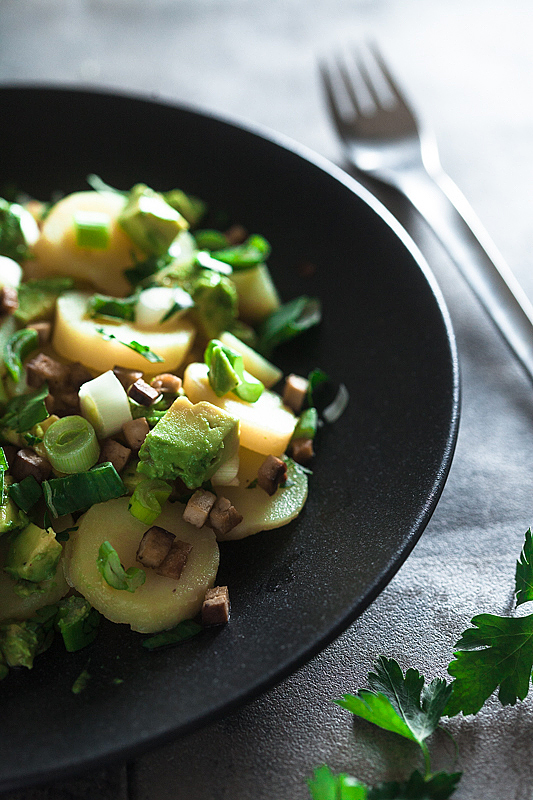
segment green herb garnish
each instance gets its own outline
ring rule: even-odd
[[[123,482],[113,466],[109,461],[98,465],[89,471],[43,481],[42,486],[47,509],[54,518],[70,513],[86,509],[97,503],[122,496],[127,493]]]
[[[135,308],[138,298],[136,294],[125,298],[112,297],[100,294],[94,294],[87,300],[87,315],[91,318],[99,318],[104,317],[114,319],[119,319],[129,321],[134,321],[135,317]]]
[[[36,330],[32,328],[24,328],[13,333],[6,342],[3,355],[4,364],[7,371],[15,383],[19,383],[23,370],[23,361],[38,345],[38,334]]]
[[[321,322],[321,305],[318,299],[305,296],[300,296],[281,306],[269,315],[259,328],[259,341],[258,348],[260,352],[268,357],[274,348],[280,344],[291,339]]]
[[[44,400],[48,395],[48,386],[44,383],[43,386],[34,393],[21,395],[13,397],[8,403],[4,414],[0,419],[0,428],[11,429],[18,433],[22,433],[26,432],[45,419],[49,416]]]
[[[265,262],[271,251],[270,245],[264,237],[257,234],[252,234],[243,244],[221,248],[216,250],[216,259],[224,262],[230,265],[232,269],[236,271],[250,268]]]
[[[159,363],[164,361],[164,359],[150,350],[150,349],[147,345],[143,345],[135,341],[125,342],[119,339],[114,334],[108,333],[101,327],[96,329],[99,334],[106,340],[116,340],[121,344],[138,353],[147,360],[152,363]]]
[[[97,567],[106,582],[113,588],[117,590],[125,590],[133,593],[139,586],[143,585],[146,579],[146,575],[145,571],[139,568],[131,567],[125,570],[116,551],[108,541],[104,541],[99,549],[99,554],[97,560]]]
[[[147,650],[152,650],[176,644],[182,642],[195,636],[203,630],[202,626],[192,620],[184,620],[175,627],[167,631],[162,632],[144,640],[142,644]]]

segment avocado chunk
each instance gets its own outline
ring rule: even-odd
[[[4,566],[5,571],[14,578],[30,581],[36,583],[52,578],[55,574],[58,562],[62,552],[62,546],[56,539],[55,532],[51,529],[43,529],[31,523],[17,535],[10,544]]]
[[[57,301],[60,295],[74,287],[74,280],[69,277],[51,277],[53,278],[33,279],[22,283],[18,288],[19,307],[14,311],[14,318],[23,326],[38,320],[50,320],[54,314]]]
[[[11,498],[6,491],[5,493],[4,502],[0,504],[0,535],[24,527],[27,523],[27,518],[23,511],[20,510]],[[8,480],[6,479],[6,484],[8,484]]]
[[[239,421],[226,412],[205,401],[193,405],[186,397],[178,397],[163,417],[148,434],[139,452],[138,471],[150,478],[160,478],[164,480],[181,479],[189,489],[197,488],[210,479],[222,464],[236,453],[239,443]]]
[[[0,664],[11,667],[23,666],[29,669],[33,668],[33,663],[35,656],[47,649],[52,642],[54,631],[54,623],[57,612],[57,606],[45,606],[37,611],[34,616],[24,621],[10,620],[0,624]],[[5,671],[0,667],[0,678],[5,676]]]
[[[207,339],[218,338],[221,332],[230,328],[237,316],[238,304],[238,296],[234,283],[226,277],[210,270],[202,270],[191,286],[190,293],[194,301],[195,305],[191,312],[196,324]]]
[[[143,184],[137,184],[131,190],[125,205],[119,216],[118,221],[120,225],[138,247],[149,255],[161,256],[165,254],[176,237],[181,232],[188,229],[188,222],[178,211],[166,202],[163,196]]]

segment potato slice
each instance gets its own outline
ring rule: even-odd
[[[140,370],[149,376],[165,372],[172,372],[178,368],[184,360],[192,344],[195,334],[195,328],[189,320],[180,317],[175,321],[171,320],[159,326],[157,331],[140,330],[134,323],[113,324],[86,318],[85,313],[89,292],[66,292],[58,299],[53,340],[53,348],[64,358],[74,361],[79,361],[87,367],[97,372],[104,372],[113,368],[117,364],[129,369]],[[163,358],[163,362],[152,363],[138,353],[125,346],[121,341],[127,342],[134,341],[147,346],[155,353]],[[106,332],[118,338],[114,340],[106,340],[96,329],[103,328]]]
[[[250,324],[255,325],[261,322],[275,310],[279,307],[280,303],[279,297],[267,266],[263,263],[251,268],[240,270],[236,270],[232,273],[231,278],[237,289],[239,305],[239,317]]]
[[[240,447],[239,486],[217,487],[217,493],[227,498],[243,517],[243,521],[220,539],[226,540],[240,539],[264,530],[274,529],[285,525],[298,516],[306,501],[308,490],[308,481],[306,473],[293,461],[288,462],[288,484],[286,488],[279,487],[274,495],[270,496],[260,487],[248,488],[250,483],[257,477],[258,470],[264,460],[265,456]]]
[[[37,592],[26,597],[19,597],[14,591],[15,581],[0,567],[0,621],[8,619],[22,620],[31,616],[40,608],[46,605],[53,604],[57,602],[70,591],[70,587],[65,578],[63,570],[63,558],[58,565],[55,577],[42,583],[43,592]],[[9,541],[9,536],[4,536],[0,541],[0,565],[4,563],[5,556],[7,552]]]
[[[222,343],[236,351],[243,357],[244,368],[252,375],[263,383],[266,388],[270,388],[280,381],[283,376],[282,371],[257,352],[228,331],[223,331],[219,338]]]
[[[240,419],[240,442],[243,447],[265,455],[272,454],[278,456],[285,452],[295,427],[296,418],[292,411],[284,405],[281,398],[275,393],[265,390],[255,403],[249,403],[239,400],[232,392],[218,398],[208,382],[208,367],[204,364],[195,362],[188,365],[184,373],[183,390],[193,404],[205,400],[221,408],[234,417]]]
[[[45,277],[49,275],[66,275],[91,283],[99,290],[112,295],[127,295],[132,288],[122,272],[133,265],[133,252],[139,261],[146,258],[119,225],[117,220],[126,199],[122,195],[108,192],[84,191],[68,195],[53,206],[42,227],[41,234],[33,248],[35,259],[26,262],[25,271],[28,277]],[[86,212],[107,214],[109,218],[109,245],[104,249],[87,249],[77,246],[74,219],[75,212]]]
[[[152,569],[146,567],[146,582],[132,593],[112,588],[103,578],[96,563],[100,546],[107,539],[116,550],[125,569],[142,566],[136,561],[136,554],[140,541],[148,526],[133,517],[128,510],[128,498],[118,498],[94,506],[80,519],[78,531],[72,534],[66,548],[66,569],[68,580],[96,609],[112,622],[129,624],[133,630],[145,633],[159,631],[173,627],[183,620],[194,617],[200,610],[206,590],[214,584],[219,562],[219,552],[214,533],[208,528],[198,529],[182,520],[183,506],[167,504],[155,523],[193,546],[179,581],[160,576]]]

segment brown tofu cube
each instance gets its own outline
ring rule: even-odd
[[[137,560],[145,566],[151,568],[156,568],[160,566],[168,554],[175,539],[174,534],[158,526],[153,526],[146,531],[141,540],[136,556]]]
[[[18,298],[18,293],[16,288],[5,285],[0,290],[0,316],[12,315],[19,305]]]
[[[143,378],[143,372],[136,370],[132,370],[119,366],[113,366],[113,372],[119,380],[123,386],[126,392],[130,386],[138,380]]]
[[[57,415],[61,417],[67,416],[79,413],[79,397],[77,391],[66,391],[64,392],[60,392],[54,395],[47,395],[53,399],[46,403],[48,411]]]
[[[314,456],[313,444],[313,440],[308,438],[298,438],[291,441],[289,451],[291,457],[298,463],[304,466],[308,465]]]
[[[122,428],[122,432],[130,449],[135,452],[139,450],[143,443],[150,429],[146,418],[143,417],[131,420],[123,424]]]
[[[207,590],[201,612],[202,623],[206,626],[219,625],[229,622],[230,608],[228,586],[219,586]]]
[[[93,375],[84,365],[79,362],[74,362],[69,366],[68,381],[70,389],[78,392],[81,386],[85,383],[93,379]]]
[[[283,460],[273,455],[269,455],[258,470],[257,481],[258,485],[262,488],[271,496],[276,492],[280,484],[286,480],[287,476],[287,466]]]
[[[209,515],[209,524],[212,528],[217,536],[217,538],[221,538],[234,528],[242,521],[243,517],[231,503],[227,498],[222,497],[218,497]]]
[[[179,579],[185,566],[192,547],[189,543],[175,539],[172,544],[168,553],[156,571],[159,575],[177,580]]]
[[[30,359],[26,364],[26,373],[28,386],[32,388],[40,388],[46,381],[52,395],[60,394],[68,390],[69,367],[48,356],[43,353],[41,353]]]
[[[44,480],[48,479],[52,471],[51,464],[44,458],[38,455],[31,448],[22,448],[16,453],[11,470],[11,473],[15,481],[20,481],[31,475],[40,483]]]
[[[197,490],[190,498],[183,512],[183,519],[196,527],[200,528],[204,525],[217,498],[215,494],[211,492],[202,490]]]
[[[102,441],[98,463],[111,462],[117,472],[120,472],[125,466],[131,454],[131,450],[113,439],[109,438]]]
[[[297,414],[300,413],[309,385],[309,381],[302,377],[291,373],[287,378],[285,383],[283,395],[283,402]]]
[[[39,346],[43,346],[47,344],[51,337],[52,327],[52,323],[49,321],[38,321],[27,325],[26,328],[36,330],[38,335],[38,340]]]
[[[128,389],[128,395],[131,399],[140,404],[146,406],[152,406],[160,397],[160,392],[141,378],[135,381]]]
[[[151,380],[150,385],[159,392],[164,393],[177,395],[181,388],[182,384],[181,378],[171,373],[162,373],[157,375]]]

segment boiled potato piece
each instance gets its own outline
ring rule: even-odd
[[[259,453],[266,455],[270,454],[278,456],[285,452],[295,427],[296,417],[283,403],[280,397],[275,393],[265,390],[254,404],[239,400],[232,392],[219,398],[209,385],[207,365],[197,362],[188,365],[184,373],[183,390],[193,404],[205,400],[221,408],[234,417],[240,420],[240,442],[242,446]]]
[[[78,523],[79,530],[72,534],[66,548],[66,568],[68,581],[99,611],[112,622],[129,624],[133,630],[145,633],[159,631],[173,627],[183,620],[194,617],[200,610],[206,590],[213,585],[218,568],[219,556],[218,546],[213,531],[207,528],[198,529],[182,520],[182,504],[171,505],[167,503],[155,524],[168,530],[179,539],[193,545],[179,581],[163,577],[152,569],[145,568],[146,582],[132,593],[125,590],[118,590],[108,585],[97,568],[97,559],[100,546],[106,539],[115,548],[125,569],[142,566],[136,561],[136,553],[141,539],[148,527],[130,514],[127,497],[111,500],[91,507]]]
[[[222,537],[218,538],[225,540],[240,539],[264,530],[274,529],[287,524],[299,514],[305,503],[308,491],[308,479],[304,471],[293,461],[288,462],[288,484],[286,488],[279,487],[274,495],[270,496],[260,487],[248,488],[250,483],[257,477],[258,470],[264,460],[264,456],[241,447],[239,452],[240,462],[238,477],[239,487],[227,486],[217,488],[218,493],[229,500],[243,517],[243,521]]]
[[[238,298],[239,317],[252,325],[262,322],[270,314],[279,307],[280,303],[279,297],[266,264],[260,264],[256,266],[241,270],[236,270],[232,273],[231,278],[237,288]]]
[[[59,298],[57,303],[53,342],[53,346],[57,353],[67,359],[80,362],[90,369],[100,373],[119,365],[129,369],[141,370],[149,376],[165,372],[172,372],[179,367],[185,358],[192,344],[195,334],[195,328],[189,320],[181,318],[170,320],[159,326],[157,331],[140,330],[134,323],[113,324],[86,318],[85,314],[89,293],[72,291],[66,293]],[[135,341],[148,347],[159,356],[163,358],[162,362],[151,363],[140,354],[121,344],[119,340],[126,342]],[[102,327],[106,332],[118,338],[114,340],[105,340],[98,331]]]
[[[122,195],[108,192],[85,191],[68,195],[53,206],[42,227],[41,234],[33,248],[35,258],[26,263],[25,268],[28,277],[45,277],[49,275],[67,275],[80,280],[89,282],[104,293],[123,296],[130,293],[132,288],[122,272],[134,263],[133,252],[140,261],[146,258],[119,225],[117,220],[126,200]],[[109,244],[105,249],[81,248],[77,245],[74,217],[77,212],[86,212],[104,214],[109,218]]]
[[[8,619],[17,619],[21,620],[30,617],[40,608],[57,602],[70,591],[70,587],[65,578],[63,570],[63,560],[60,560],[54,578],[42,583],[43,592],[37,592],[25,597],[19,597],[14,591],[15,581],[0,567],[0,621]],[[3,564],[7,552],[10,536],[4,535],[0,541],[0,564]]]

